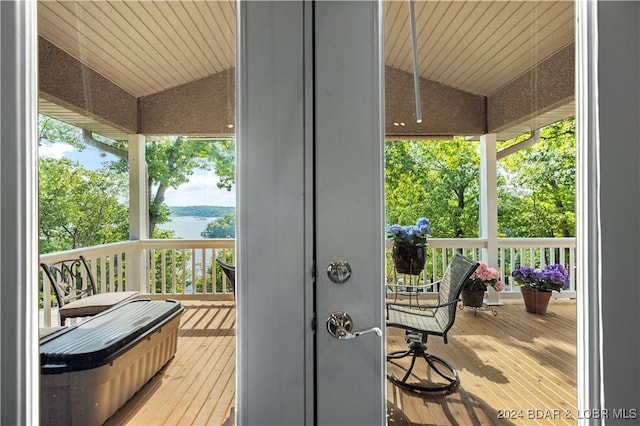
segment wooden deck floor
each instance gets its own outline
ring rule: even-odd
[[[489,312],[459,311],[447,345],[439,338],[429,339],[429,351],[454,363],[460,372],[461,385],[457,392],[443,397],[424,397],[401,391],[387,381],[389,425],[550,425],[575,424],[576,398],[576,301],[552,300],[546,316],[525,313],[522,303],[508,301],[497,309],[498,315],[494,316]],[[105,424],[110,425],[233,425],[235,392],[235,311],[233,302],[185,302],[185,313],[181,321],[176,357]],[[402,330],[388,328],[388,351],[404,348],[405,344]]]

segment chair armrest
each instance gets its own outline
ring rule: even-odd
[[[413,314],[421,316],[429,317],[433,317],[437,309],[455,304],[462,300],[458,298],[448,302],[434,305],[430,305],[416,306],[412,304],[406,304],[394,302],[390,302],[386,303],[387,317],[388,319],[388,312],[390,309]],[[406,309],[394,309],[394,306],[400,307]],[[431,312],[426,312],[427,309]]]

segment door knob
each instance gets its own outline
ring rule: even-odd
[[[351,266],[347,261],[343,260],[334,260],[328,265],[327,270],[327,275],[331,281],[337,284],[341,284],[345,282],[350,278],[351,274]]]
[[[333,312],[327,319],[327,329],[330,335],[338,339],[352,339],[364,334],[373,333],[380,337],[382,336],[381,328],[375,327],[362,331],[352,332],[353,326],[353,322],[349,314],[345,312]]]

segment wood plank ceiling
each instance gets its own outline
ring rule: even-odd
[[[38,27],[40,36],[49,41],[138,99],[233,68],[235,60],[235,3],[231,1],[38,1]],[[574,3],[570,1],[434,1],[416,1],[420,77],[476,95],[489,96],[574,41]],[[385,61],[387,66],[412,74],[412,63],[408,3],[404,1],[386,1],[385,6]],[[43,102],[44,110],[56,108]],[[564,105],[563,115],[573,106]]]

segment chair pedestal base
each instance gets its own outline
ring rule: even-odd
[[[447,394],[455,391],[459,384],[459,378],[457,370],[449,363],[441,358],[426,352],[426,345],[421,342],[414,342],[410,342],[409,349],[405,350],[395,351],[387,354],[387,362],[397,364],[392,361],[407,357],[411,357],[410,365],[406,370],[402,380],[387,372],[387,378],[396,385],[403,389],[419,393],[442,394]],[[415,364],[418,359],[423,359],[427,364],[426,378],[431,375],[430,369],[442,378],[442,383],[422,384],[414,384],[406,381],[411,377]],[[414,374],[414,378],[420,378],[423,376]]]

